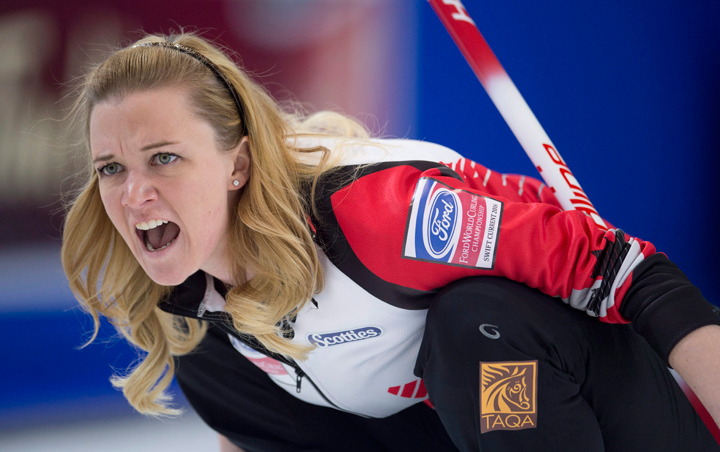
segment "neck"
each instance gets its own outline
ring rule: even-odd
[[[239,281],[230,270],[232,266],[229,261],[223,264],[225,265],[206,265],[200,269],[231,287],[239,285],[244,281]],[[253,277],[255,272],[251,269],[247,268],[245,275],[245,281],[248,281]]]

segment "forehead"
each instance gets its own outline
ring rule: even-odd
[[[89,120],[90,145],[93,156],[109,151],[115,150],[119,146],[134,148],[139,148],[154,140],[183,140],[209,130],[209,126],[192,113],[186,90],[175,87],[132,93],[120,99],[114,99],[99,103],[93,108]]]

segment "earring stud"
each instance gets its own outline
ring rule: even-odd
[[[234,186],[236,187],[240,185],[240,182],[238,180],[234,180],[233,183]]]

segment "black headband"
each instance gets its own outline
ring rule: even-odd
[[[213,72],[227,88],[231,95],[236,105],[243,129],[243,135],[245,134],[244,127],[244,118],[243,109],[238,95],[233,85],[216,64],[202,54],[191,48],[183,45],[161,41],[155,41],[157,42],[152,42],[134,45],[132,48],[141,47],[162,47],[175,49],[196,59],[213,71]]]

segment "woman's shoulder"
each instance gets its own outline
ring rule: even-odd
[[[374,138],[368,139],[333,137],[299,137],[296,146],[306,148],[322,146],[330,150],[336,159],[337,166],[354,165],[362,165],[385,162],[416,161],[426,161],[438,163],[443,162],[453,162],[463,157],[459,153],[445,146],[425,141],[406,139],[386,139]]]

